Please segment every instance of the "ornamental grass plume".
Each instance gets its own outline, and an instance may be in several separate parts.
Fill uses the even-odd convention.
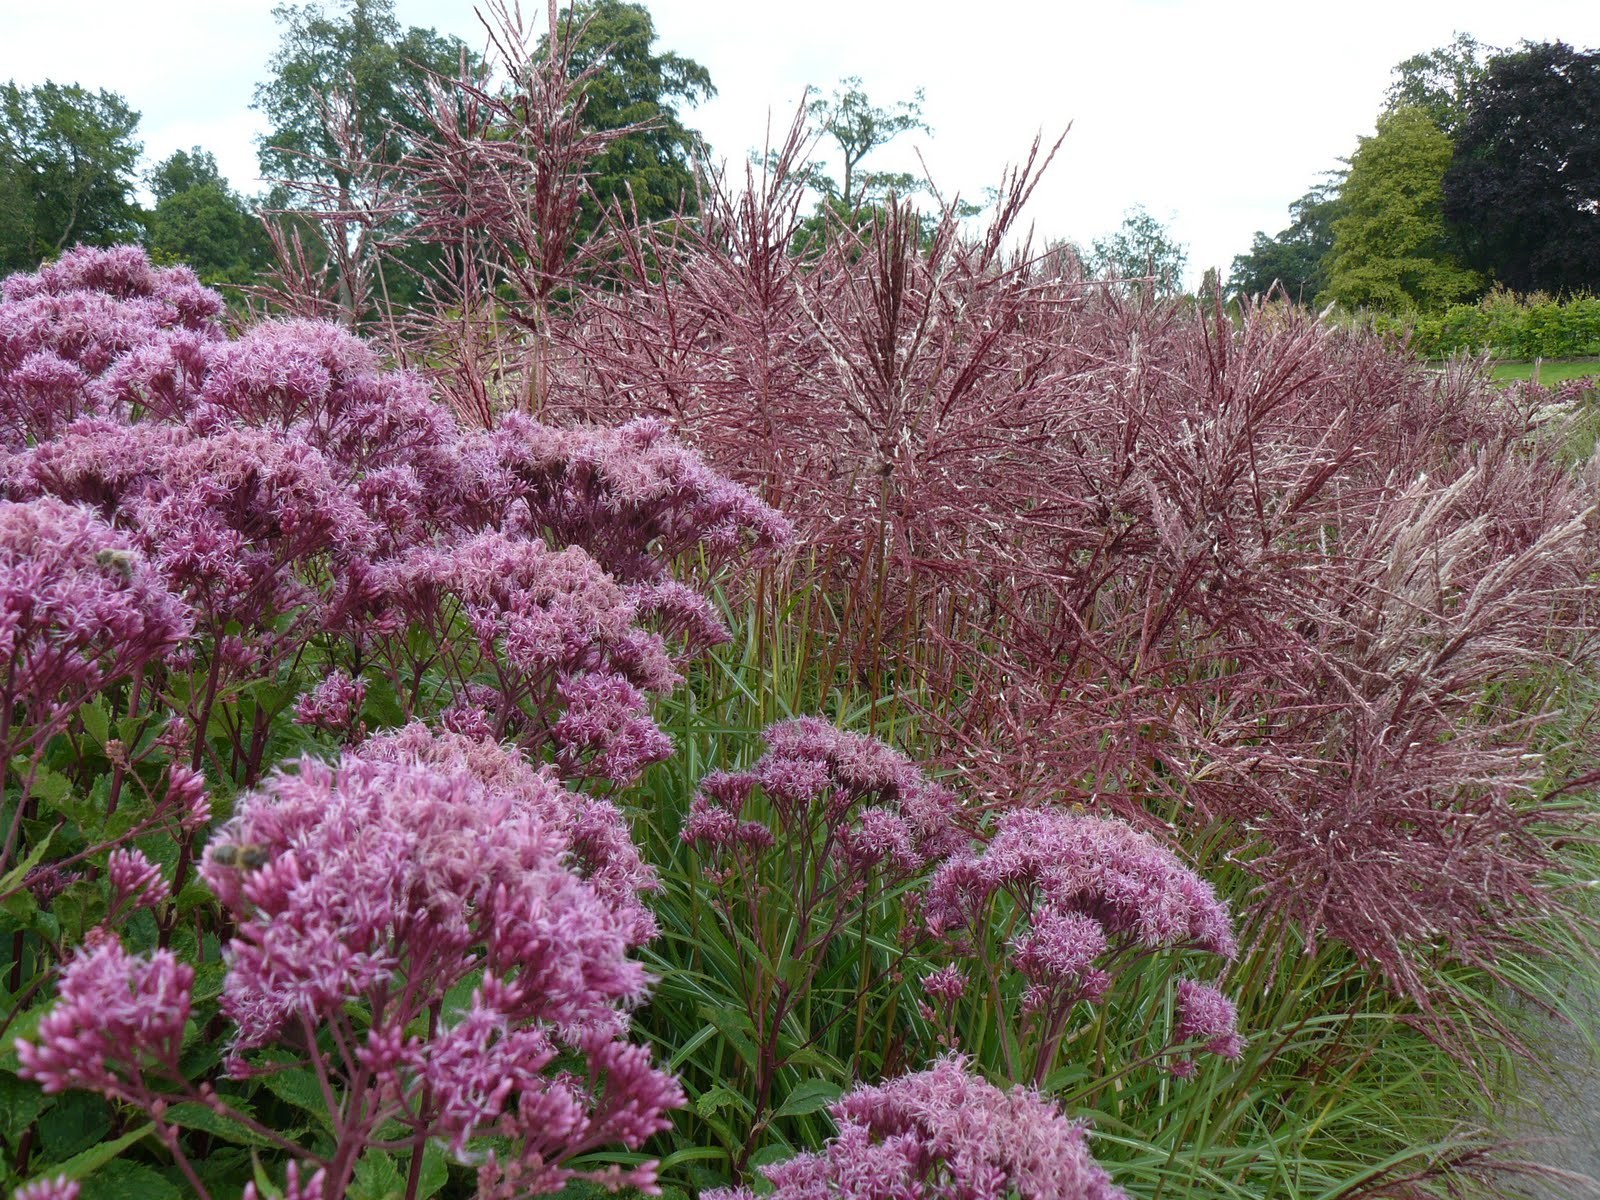
[[[927,1070],[851,1092],[830,1107],[840,1132],[822,1148],[760,1169],[773,1186],[763,1194],[777,1200],[818,1200],[840,1196],[871,1200],[1124,1200],[1126,1196],[1090,1154],[1084,1125],[1067,1119],[1056,1105],[1022,1086],[1004,1092],[975,1074],[960,1056],[947,1056]],[[757,1193],[747,1187],[707,1192],[707,1200],[753,1200]]]

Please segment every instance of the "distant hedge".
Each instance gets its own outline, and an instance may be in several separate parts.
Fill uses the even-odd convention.
[[[1444,357],[1457,352],[1490,353],[1516,359],[1569,358],[1600,355],[1600,297],[1584,296],[1560,302],[1541,296],[1521,298],[1497,291],[1475,304],[1454,305],[1440,312],[1399,316],[1372,314],[1371,319],[1376,330],[1398,334],[1410,333],[1412,346],[1422,357]]]

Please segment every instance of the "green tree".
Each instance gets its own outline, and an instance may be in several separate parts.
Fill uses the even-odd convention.
[[[416,27],[402,29],[394,13],[394,0],[335,0],[334,4],[279,5],[273,13],[283,28],[279,48],[269,62],[270,77],[256,88],[254,105],[273,126],[260,141],[261,170],[268,179],[320,180],[348,175],[347,161],[353,149],[370,159],[395,163],[407,148],[406,132],[419,130],[425,120],[416,103],[432,72],[450,77],[457,73],[465,47],[461,40]],[[328,100],[336,95],[346,103],[341,115],[350,119],[329,121]],[[353,128],[359,135],[359,146],[349,145],[345,134]]]
[[[412,137],[427,125],[419,102],[434,75],[453,76],[475,65],[461,42],[425,28],[401,29],[391,0],[338,0],[333,4],[282,5],[273,11],[283,28],[279,47],[269,63],[270,77],[256,88],[255,104],[273,127],[259,142],[262,174],[279,182],[266,203],[281,223],[309,236],[311,266],[329,272],[331,298],[341,319],[351,325],[370,313],[380,293],[401,304],[418,299],[429,251],[413,244],[395,252],[409,268],[395,273],[392,288],[383,273],[381,244],[405,224],[405,212],[389,191],[384,173],[412,147]]]
[[[242,198],[230,188],[220,174],[213,156],[197,146],[188,152],[179,150],[154,168],[146,179],[156,201],[146,220],[148,244],[156,261],[188,263],[209,284],[242,284],[250,281],[271,262],[271,246],[260,221]]]
[[[698,132],[684,125],[679,111],[683,104],[695,105],[717,94],[708,71],[701,64],[675,53],[654,49],[657,37],[652,18],[644,5],[620,0],[584,0],[558,17],[558,27],[570,41],[571,69],[574,74],[597,68],[581,89],[585,126],[606,132],[636,125],[642,127],[612,141],[590,166],[590,188],[601,205],[615,200],[634,207],[642,220],[655,220],[693,209],[695,196],[694,159],[703,143]],[[587,205],[579,237],[591,232],[599,220],[594,204]],[[541,52],[549,53],[547,34]]]
[[[1410,57],[1393,68],[1395,77],[1386,94],[1385,112],[1394,112],[1406,107],[1424,110],[1442,131],[1453,137],[1465,118],[1469,90],[1485,76],[1488,57],[1498,52],[1485,46],[1468,34],[1458,32],[1449,45]]]
[[[813,98],[806,109],[814,130],[836,146],[843,170],[837,183],[819,161],[808,166],[809,183],[828,199],[838,211],[848,212],[870,202],[881,202],[891,190],[900,194],[919,189],[922,181],[908,173],[864,170],[866,157],[903,134],[915,131],[932,132],[923,115],[924,90],[918,87],[910,100],[898,100],[887,106],[876,106],[864,92],[861,78],[852,76],[842,79],[830,96]]]
[[[1291,224],[1273,237],[1257,231],[1249,252],[1234,259],[1227,289],[1235,295],[1259,296],[1267,294],[1277,284],[1290,300],[1308,305],[1327,286],[1326,261],[1333,244],[1333,223],[1344,212],[1340,195],[1344,172],[1336,172],[1290,205]]]
[[[1334,244],[1327,262],[1328,283],[1326,298],[1350,307],[1365,306],[1388,310],[1437,309],[1471,297],[1483,289],[1482,278],[1459,263],[1454,240],[1443,215],[1443,178],[1452,156],[1452,143],[1425,108],[1403,107],[1380,116],[1374,136],[1361,139],[1341,195],[1345,213],[1334,222]]]
[[[1600,53],[1554,43],[1534,45],[1492,59],[1484,76],[1470,89],[1467,116],[1460,128],[1444,184],[1444,207],[1472,263],[1515,291],[1600,291]]]
[[[1132,280],[1135,291],[1144,291],[1147,279],[1154,295],[1175,295],[1182,290],[1182,279],[1187,260],[1187,247],[1173,238],[1169,229],[1139,204],[1126,211],[1122,225],[1113,233],[1094,239],[1085,264],[1093,273],[1107,279]]]
[[[140,231],[138,209],[132,198],[135,167],[143,146],[134,138],[140,116],[115,93],[50,82],[24,89],[12,81],[0,86],[0,270],[28,270],[74,244],[109,245],[137,239]]]

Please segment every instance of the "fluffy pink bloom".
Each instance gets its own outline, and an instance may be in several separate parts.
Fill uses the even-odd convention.
[[[107,874],[117,905],[130,903],[136,907],[157,908],[171,896],[171,889],[159,868],[140,851],[132,848],[119,848],[111,852],[108,862]]]
[[[712,854],[735,843],[754,844],[743,812],[756,789],[765,797],[785,835],[827,829],[836,861],[858,876],[881,866],[893,877],[907,877],[967,842],[958,822],[961,806],[952,792],[929,782],[908,758],[876,739],[844,731],[818,718],[804,717],[774,724],[764,733],[769,748],[750,770],[732,774],[717,771],[703,780],[682,834],[683,839]]]
[[[516,748],[480,738],[447,731],[432,731],[415,722],[401,730],[366,739],[355,752],[365,760],[393,762],[419,762],[453,770],[465,770],[491,794],[507,796],[518,808],[537,813],[568,862],[610,906],[627,933],[629,945],[641,945],[656,935],[655,919],[639,894],[660,889],[654,869],[641,857],[623,813],[608,799],[569,790],[548,766],[534,766]]]
[[[14,754],[31,727],[50,729],[98,689],[168,652],[190,634],[188,609],[164,587],[129,541],[83,509],[43,498],[25,503],[0,502],[0,689],[20,711],[12,713],[12,741],[0,749]]]
[[[766,1194],[776,1200],[828,1200],[835,1197],[875,1200],[1126,1200],[1089,1153],[1085,1129],[1035,1092],[1021,1088],[1002,1091],[971,1072],[962,1058],[953,1056],[942,1059],[931,1068],[875,1087],[860,1087],[831,1106],[840,1133],[820,1151],[803,1153],[785,1162],[760,1169],[774,1187]],[[707,1200],[752,1200],[754,1192],[740,1189],[707,1193]]]
[[[572,775],[602,777],[624,785],[634,782],[646,766],[670,757],[673,743],[653,721],[645,695],[621,675],[588,673],[562,680],[557,690],[565,706],[554,728],[559,761]]]
[[[640,967],[626,957],[643,924],[618,894],[628,861],[592,829],[593,812],[554,781],[493,746],[412,727],[332,766],[308,758],[244,797],[211,846],[201,871],[239,921],[230,945],[221,1007],[238,1024],[237,1054],[265,1045],[302,1020],[339,1026],[382,1094],[429,1106],[426,1129],[462,1148],[479,1136],[512,1140],[502,1165],[557,1189],[574,1173],[561,1164],[574,1155],[617,1141],[633,1148],[665,1125],[664,1110],[682,1102],[676,1082],[650,1064],[646,1052],[618,1042],[647,982]],[[364,1004],[375,1020],[359,1032],[343,1020],[349,1004]],[[470,974],[480,976],[464,1008],[446,999]],[[587,1066],[587,1082],[554,1064],[574,1057]]]
[[[335,671],[295,701],[294,720],[298,724],[341,733],[348,732],[355,728],[366,693],[365,682],[352,680],[344,671]]]
[[[747,490],[708,467],[697,453],[678,444],[659,420],[637,419],[614,429],[588,427],[558,429],[511,412],[472,451],[473,461],[479,464],[480,510],[486,523],[510,529],[519,524],[557,544],[583,546],[612,576],[629,583],[662,579],[667,566],[696,546],[722,562],[749,547],[760,553],[788,543],[794,534],[790,522]]]
[[[1212,888],[1169,850],[1124,822],[1055,809],[1029,809],[1005,815],[981,857],[955,860],[941,867],[929,884],[926,911],[930,926],[936,930],[965,927],[994,893],[1007,890],[1031,905],[1034,899],[1060,912],[1081,912],[1097,921],[1112,941],[1129,940],[1150,948],[1189,945],[1231,958],[1236,951],[1230,914]]]
[[[14,1191],[12,1200],[78,1200],[81,1188],[79,1182],[64,1175],[57,1175],[53,1177],[37,1179],[21,1186]]]
[[[65,965],[58,988],[58,1001],[41,1022],[33,1039],[15,1042],[23,1076],[39,1083],[47,1093],[82,1087],[115,1097],[122,1093],[117,1067],[133,1067],[147,1059],[175,1068],[189,1009],[194,970],[164,949],[145,957],[130,956],[115,938],[93,939]]]
[[[1202,1041],[1204,1051],[1231,1059],[1238,1059],[1243,1051],[1246,1042],[1237,1029],[1237,1010],[1234,1002],[1214,987],[1186,979],[1178,979],[1177,984],[1177,1017],[1172,1038],[1174,1043]]]
[[[922,978],[922,988],[927,995],[946,1004],[953,1004],[965,995],[967,987],[967,977],[956,964],[948,964],[943,967],[929,973]]]

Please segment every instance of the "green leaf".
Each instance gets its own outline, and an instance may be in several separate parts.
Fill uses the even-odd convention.
[[[262,1080],[265,1087],[283,1101],[308,1114],[325,1129],[331,1128],[331,1120],[321,1088],[315,1076],[308,1068],[280,1071],[264,1076]]]
[[[697,1114],[703,1118],[707,1118],[726,1108],[735,1108],[747,1114],[753,1111],[750,1101],[740,1093],[725,1085],[717,1085],[701,1094],[694,1104]]]
[[[805,1080],[795,1087],[774,1112],[774,1117],[804,1116],[817,1112],[838,1099],[842,1090],[836,1083],[824,1080]]]
[[[81,1200],[181,1200],[188,1192],[148,1164],[129,1161],[118,1161],[110,1163],[82,1183]]]
[[[205,1132],[237,1144],[267,1148],[272,1148],[275,1144],[236,1120],[199,1103],[189,1102],[172,1106],[167,1110],[166,1119],[173,1124]]]
[[[147,1122],[119,1138],[106,1142],[101,1142],[65,1160],[40,1169],[37,1173],[41,1175],[64,1175],[72,1179],[82,1179],[112,1161],[125,1150],[155,1131],[154,1122]]]
[[[97,1146],[111,1129],[110,1114],[106,1104],[98,1097],[82,1092],[67,1092],[40,1117],[38,1128],[43,1154],[53,1161],[70,1160],[82,1154],[94,1154],[104,1147]],[[116,1156],[114,1151],[98,1160],[95,1165]]]
[[[52,1097],[46,1095],[37,1084],[21,1079],[9,1071],[0,1071],[0,1137],[13,1144],[23,1132],[52,1101]]]
[[[53,831],[39,841],[22,861],[3,877],[0,877],[0,894],[7,893],[19,885],[30,870],[37,866],[45,853],[54,835]]]
[[[96,696],[92,701],[80,708],[79,715],[86,731],[99,745],[104,746],[110,737],[110,723],[103,696]]]
[[[404,1194],[405,1180],[391,1155],[382,1151],[368,1150],[357,1163],[349,1192],[350,1200],[396,1200]]]

